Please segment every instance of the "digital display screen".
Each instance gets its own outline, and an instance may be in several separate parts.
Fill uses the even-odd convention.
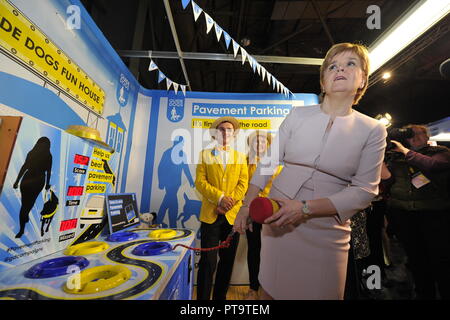
[[[75,164],[84,165],[88,165],[89,163],[89,157],[77,154],[75,154],[74,161]]]
[[[77,219],[71,219],[69,220],[65,220],[61,222],[60,227],[60,232],[70,230],[76,228],[77,224]]]
[[[67,196],[81,196],[83,193],[83,186],[69,186],[68,189]]]

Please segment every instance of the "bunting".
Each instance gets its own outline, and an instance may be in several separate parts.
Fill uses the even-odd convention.
[[[187,5],[189,4],[191,0],[182,0],[182,3],[183,9],[186,9]]]
[[[192,5],[195,22],[196,21],[198,20],[198,18],[202,12],[202,9],[193,1],[192,0]]]
[[[213,27],[214,27],[217,40],[219,42],[223,34],[224,42],[228,51],[231,43],[232,43],[234,59],[236,59],[239,52],[241,53],[242,65],[244,65],[246,60],[248,61],[253,73],[257,72],[263,82],[267,79],[268,85],[272,87],[272,89],[289,96],[292,92],[288,89],[261,65],[243,48],[208,14],[192,0],[180,0],[184,11],[191,2],[195,23],[203,12],[204,14],[206,25],[206,32],[208,35]],[[186,85],[172,83],[176,92],[179,86],[184,94]],[[149,69],[150,71],[155,70],[155,65],[152,65],[153,61],[151,61]],[[168,83],[168,90],[169,88],[169,80]],[[162,78],[159,82],[163,80]]]
[[[175,82],[170,79],[163,73],[152,59],[151,58],[148,70],[151,71],[158,70],[158,83],[161,83],[165,78],[166,80],[166,86],[168,91],[173,85],[173,89],[175,92],[175,94],[178,94],[178,89],[181,88],[184,96],[185,96],[186,92],[186,85],[183,85]]]
[[[205,11],[204,13],[206,25],[206,32],[208,35],[210,31],[215,23],[215,22]]]

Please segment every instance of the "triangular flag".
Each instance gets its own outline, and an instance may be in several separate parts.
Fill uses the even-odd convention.
[[[198,18],[202,12],[202,9],[193,1],[192,0],[192,5],[194,17],[194,18],[196,22]]]
[[[261,72],[262,70],[262,80],[264,83],[266,72],[266,70],[263,66]]]
[[[158,83],[159,83],[167,77],[164,75],[165,74],[160,71],[162,70],[159,70],[158,77]]]
[[[253,66],[252,64],[253,71],[255,74],[256,71],[257,63],[255,59],[254,58],[250,58],[252,59]]]
[[[277,85],[277,92],[280,92],[281,88],[281,84],[278,80]]]
[[[257,67],[258,75],[261,75],[261,66],[258,62],[257,64]]]
[[[241,54],[242,60],[242,64],[244,64],[247,58],[247,54],[246,50],[241,47]]]
[[[214,21],[206,12],[204,12],[207,29],[206,32],[208,34],[213,26],[215,22]]]
[[[184,96],[186,95],[186,85],[180,85],[182,91]]]
[[[191,0],[182,0],[182,4],[184,10],[185,9]]]
[[[231,38],[227,32],[223,31],[225,42],[227,50],[229,47],[230,41],[231,43]]]
[[[169,90],[173,83],[173,81],[168,78],[166,78],[167,90]]]
[[[267,75],[268,84],[270,85],[271,83],[271,78],[272,76],[269,72]]]
[[[275,90],[276,82],[277,81],[275,77],[272,76],[273,80],[272,78],[272,89]]]
[[[173,85],[174,89],[176,95],[179,87],[179,84],[175,82],[173,82]]]
[[[223,29],[216,23],[214,23],[216,33],[217,41],[220,41],[221,36],[223,32]]]
[[[233,39],[232,41],[234,54],[234,58],[236,58],[236,56],[240,47],[239,44],[237,44]]]
[[[251,68],[253,69],[253,60],[251,56],[249,55],[248,54],[247,59],[249,63]]]
[[[151,58],[150,64],[148,70],[148,71],[152,71],[158,69],[158,66],[154,63],[152,59]]]

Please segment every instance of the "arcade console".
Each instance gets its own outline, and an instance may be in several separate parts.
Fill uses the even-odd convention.
[[[117,300],[122,299],[145,300],[188,300],[192,298],[194,257],[192,251],[179,247],[173,249],[176,244],[192,245],[195,238],[195,232],[185,229],[132,229],[127,231],[120,232],[71,246],[60,252],[35,260],[0,273],[0,299],[37,300],[58,300],[62,299],[77,300]]]

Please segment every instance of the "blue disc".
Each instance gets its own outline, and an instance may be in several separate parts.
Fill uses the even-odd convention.
[[[133,240],[138,238],[140,236],[136,233],[132,232],[117,232],[119,233],[110,234],[112,235],[108,236],[107,241],[112,242],[120,242]]]
[[[77,266],[81,270],[87,267],[89,263],[87,259],[81,256],[65,256],[67,257],[62,257],[51,259],[35,265],[26,271],[24,275],[27,278],[47,278],[59,276],[68,274],[68,268],[71,266]]]
[[[150,243],[146,243],[139,245],[133,249],[132,254],[139,256],[144,256],[159,255],[172,250],[171,246],[169,243],[165,242],[148,242]]]

